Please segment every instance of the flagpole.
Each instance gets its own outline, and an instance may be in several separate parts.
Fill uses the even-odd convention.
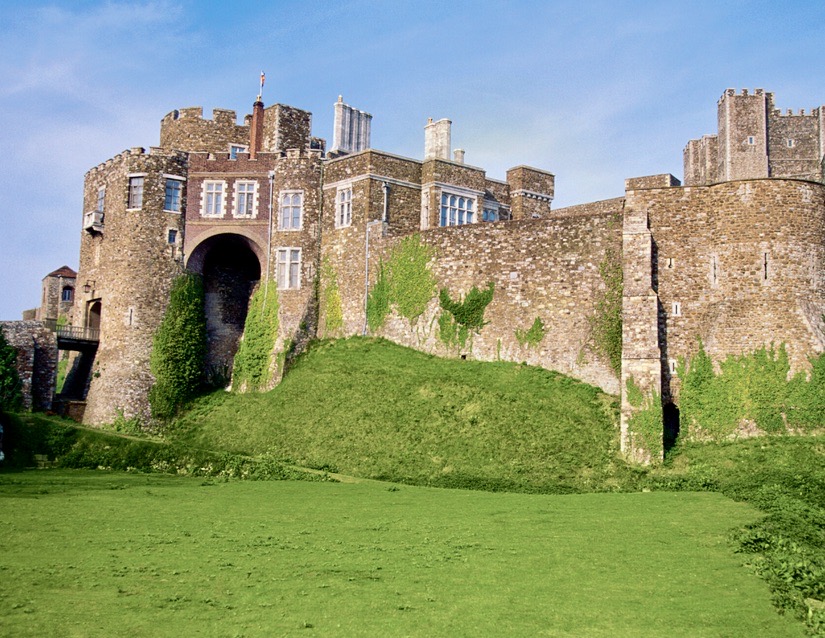
[[[261,101],[262,97],[262,93],[265,81],[265,75],[264,71],[261,71],[260,78],[259,95],[258,93],[257,101]]]

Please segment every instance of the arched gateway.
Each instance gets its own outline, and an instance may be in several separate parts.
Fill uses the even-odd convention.
[[[204,279],[208,346],[206,363],[208,372],[215,380],[228,379],[243,330],[252,291],[261,278],[263,251],[254,240],[241,234],[229,233],[218,233],[203,239],[191,252],[186,264],[188,270],[202,275]]]

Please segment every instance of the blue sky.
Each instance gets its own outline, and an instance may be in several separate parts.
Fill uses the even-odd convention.
[[[773,90],[779,108],[809,109],[825,103],[825,75],[820,71],[825,20],[822,2],[646,2],[547,2],[377,1],[215,2],[183,0],[41,2],[5,0],[0,6],[0,118],[5,151],[0,155],[0,269],[0,319],[17,319],[24,309],[38,306],[41,277],[64,263],[77,269],[84,172],[126,148],[157,145],[160,117],[177,107],[234,108],[240,117],[251,110],[261,69],[267,72],[264,103],[280,102],[313,111],[313,133],[331,142],[332,106],[340,93],[348,104],[373,113],[372,147],[412,157],[423,156],[423,127],[428,117],[453,120],[453,147],[465,148],[467,163],[485,168],[490,177],[503,178],[507,168],[524,163],[556,173],[556,207],[622,195],[625,177],[668,172],[682,178],[682,150],[687,140],[716,131],[716,102],[727,87]]]

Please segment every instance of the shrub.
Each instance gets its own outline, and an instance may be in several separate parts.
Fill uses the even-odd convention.
[[[270,286],[263,284],[258,287],[251,298],[244,329],[244,334],[234,361],[232,389],[253,391],[266,387],[270,380],[273,361],[273,353],[278,335],[279,323],[279,307],[277,291],[274,285]]]

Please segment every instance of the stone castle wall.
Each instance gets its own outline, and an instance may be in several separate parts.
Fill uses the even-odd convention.
[[[771,179],[728,182],[706,187],[628,190],[627,208],[647,214],[653,243],[652,282],[658,297],[658,317],[665,391],[678,400],[679,381],[673,371],[677,359],[695,355],[700,337],[708,354],[717,362],[732,354],[748,354],[767,344],[786,345],[794,372],[808,367],[808,356],[825,350],[822,319],[825,303],[825,185],[813,182]]]
[[[99,187],[105,187],[104,214],[102,232],[82,231],[80,261],[74,318],[75,325],[87,326],[95,320],[96,307],[100,309],[100,345],[96,356],[84,420],[91,423],[111,422],[120,412],[126,417],[148,417],[148,391],[154,381],[148,368],[153,336],[167,306],[172,279],[181,272],[180,251],[183,223],[180,213],[164,211],[166,174],[186,179],[186,156],[154,149],[149,154],[136,147],[87,172],[84,195],[84,211],[96,210]],[[141,175],[144,181],[141,209],[128,209],[129,175]],[[177,233],[176,243],[169,243],[169,230]],[[85,283],[89,283],[90,293],[83,292]]]
[[[17,366],[23,400],[24,409],[51,410],[53,400],[58,358],[57,342],[55,334],[40,321],[5,321],[0,323],[0,329],[8,344],[17,349]]]
[[[599,270],[609,251],[618,259],[621,252],[621,221],[614,213],[549,220],[527,220],[512,222],[468,225],[454,228],[436,228],[421,232],[421,240],[433,249],[435,255],[430,267],[437,281],[437,288],[447,288],[453,300],[463,296],[474,286],[483,289],[492,281],[495,286],[494,298],[484,314],[487,324],[464,349],[445,345],[439,337],[438,316],[441,312],[436,292],[425,313],[411,326],[407,319],[392,314],[377,335],[420,350],[446,356],[462,356],[483,360],[524,361],[571,375],[615,393],[619,390],[618,381],[606,362],[594,355],[590,321],[597,301],[606,289]],[[358,233],[354,237],[326,243],[325,251],[338,277],[344,318],[344,335],[361,334],[365,323],[364,304],[365,297],[364,234]],[[399,238],[388,237],[381,240],[379,225],[373,241],[370,264],[370,285],[374,284],[381,262],[386,262]],[[528,331],[538,316],[544,324],[547,335],[537,346],[520,345],[515,330]],[[322,327],[325,309],[322,302]]]
[[[242,125],[236,124],[236,114],[233,110],[213,109],[213,120],[204,120],[202,107],[192,107],[171,111],[161,120],[160,135],[160,146],[167,149],[184,150],[188,152],[229,152],[231,145],[246,146],[249,142],[249,121]]]

